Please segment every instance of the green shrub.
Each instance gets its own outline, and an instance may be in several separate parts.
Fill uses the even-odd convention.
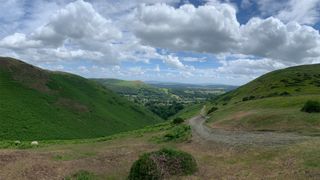
[[[189,154],[185,152],[169,149],[161,149],[161,150],[149,153],[144,154],[132,165],[128,179],[131,180],[155,180],[167,178],[174,175],[177,176],[190,175],[197,171],[197,165],[195,159]]]
[[[315,101],[310,100],[306,102],[304,106],[301,110],[301,111],[311,113],[317,112],[318,114],[320,111],[320,102],[316,101]]]
[[[213,107],[206,113],[209,114],[219,109],[217,107]]]
[[[165,142],[169,141],[173,141],[180,142],[189,140],[189,139],[191,136],[191,127],[189,125],[185,125],[183,124],[172,128],[167,134],[165,134],[162,141],[166,141]]]
[[[180,124],[184,122],[184,119],[180,117],[175,118],[172,122],[174,124]]]

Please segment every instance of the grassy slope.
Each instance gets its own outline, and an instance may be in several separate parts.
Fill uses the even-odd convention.
[[[103,136],[125,131],[139,128],[156,123],[161,122],[161,120],[142,108],[137,106],[107,89],[96,83],[75,75],[64,73],[55,73],[42,70],[13,59],[7,58],[0,58],[0,94],[1,98],[0,103],[0,139],[38,140],[39,139],[62,139],[87,138]]]
[[[289,68],[272,72],[262,76],[251,82],[237,89],[218,98],[213,104],[219,107],[218,111],[214,112],[209,120],[209,125],[213,127],[220,127],[230,129],[257,130],[265,130],[288,131],[301,132],[307,134],[320,134],[320,121],[319,114],[310,114],[299,111],[307,100],[316,100],[320,101],[320,64],[316,65],[308,65]],[[253,100],[246,101],[242,101],[243,97],[254,96]],[[280,94],[287,91],[290,95],[286,97]]]

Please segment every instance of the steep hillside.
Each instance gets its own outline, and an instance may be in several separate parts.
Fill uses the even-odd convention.
[[[0,64],[0,139],[36,140],[43,139],[62,139],[87,138],[103,136],[125,131],[139,128],[156,123],[161,122],[161,120],[148,111],[132,103],[93,81],[71,74],[59,72],[52,72],[41,69],[14,59],[1,57]]]
[[[299,111],[308,100],[313,100],[320,101],[320,64],[313,65],[305,65],[278,70],[264,75],[249,83],[219,97],[212,102],[212,106],[218,107],[218,110],[211,114],[209,121],[209,126],[216,128],[223,128],[235,130],[260,130],[283,131],[289,131],[300,132],[308,134],[320,134],[320,113],[307,113]]]

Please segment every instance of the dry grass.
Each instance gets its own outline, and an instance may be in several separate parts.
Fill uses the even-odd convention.
[[[165,146],[174,147],[192,154],[195,158],[199,166],[199,170],[194,176],[183,177],[183,179],[286,179],[320,179],[320,169],[318,165],[320,161],[317,155],[320,151],[320,141],[318,138],[297,144],[293,144],[285,146],[269,147],[261,147],[231,146],[210,142],[206,142],[194,136],[191,142],[177,143],[164,143],[158,144],[150,141],[150,137],[156,135],[153,133],[148,133],[141,137],[126,137],[110,141],[96,143],[65,145],[55,145],[44,148],[24,150],[0,150],[0,179],[34,179],[35,176],[39,179],[61,179],[74,173],[80,170],[85,170],[93,173],[102,179],[126,179],[132,164],[141,154],[159,149]],[[176,177],[176,179],[181,179],[181,177]]]

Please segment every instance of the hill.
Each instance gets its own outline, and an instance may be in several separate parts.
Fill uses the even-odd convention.
[[[218,110],[211,114],[211,117],[208,121],[210,126],[216,128],[223,128],[235,130],[259,130],[282,131],[291,131],[312,134],[320,134],[320,121],[319,114],[306,113],[300,111],[307,100],[316,100],[320,101],[320,64],[313,65],[307,65],[292,67],[268,73],[237,89],[218,97],[212,102],[212,106],[218,107]]]
[[[10,58],[0,57],[0,64],[0,139],[36,140],[43,139],[64,139],[87,138],[103,136],[125,131],[141,128],[148,125],[163,121],[150,112],[132,103],[93,81],[68,73],[46,71],[15,59]]]
[[[91,79],[93,80],[100,83],[106,87],[122,95],[134,95],[147,96],[151,98],[162,98],[169,99],[171,96],[167,91],[166,89],[157,88],[147,84],[141,81],[130,81],[115,79]]]

